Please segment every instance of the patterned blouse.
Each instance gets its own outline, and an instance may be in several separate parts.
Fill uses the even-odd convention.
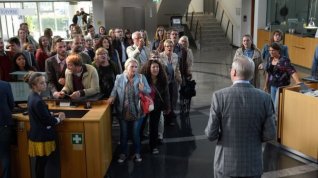
[[[290,84],[290,76],[297,71],[295,69],[292,65],[290,59],[284,56],[281,56],[277,64],[276,65],[272,65],[272,60],[274,60],[270,57],[268,62],[266,66],[266,71],[268,72],[269,78],[269,84],[272,86],[277,87],[286,86]]]

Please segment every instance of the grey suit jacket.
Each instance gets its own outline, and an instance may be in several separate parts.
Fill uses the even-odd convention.
[[[60,66],[57,61],[57,55],[55,55],[49,58],[45,61],[45,70],[48,77],[48,86],[52,94],[56,91],[60,91],[63,87],[62,85],[58,83],[59,78],[65,78],[65,76],[66,64],[64,67],[62,71],[61,72]]]
[[[240,177],[261,175],[263,171],[262,164],[262,142],[271,140],[275,138],[276,132],[274,121],[275,117],[273,104],[270,95],[258,89],[254,88],[251,84],[243,83],[238,83],[215,92],[212,97],[212,101],[209,119],[205,132],[208,137],[211,141],[217,140],[217,145],[215,150],[214,171],[220,173],[225,176],[236,176]]]

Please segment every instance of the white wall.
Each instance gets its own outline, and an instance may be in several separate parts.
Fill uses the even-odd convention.
[[[266,26],[266,22],[267,0],[255,0],[255,9],[254,26],[254,44],[257,44],[257,30],[260,28],[265,28]]]
[[[104,7],[105,5],[103,0],[92,0],[93,10],[94,25],[96,33],[98,33],[99,26],[103,26],[105,27],[105,13],[104,9],[106,7]]]
[[[199,13],[204,12],[204,8],[203,5],[204,7],[204,2],[203,2],[204,0],[191,0],[189,7],[188,12],[192,12],[193,11],[198,13],[199,11]]]
[[[221,16],[221,9],[223,9],[219,7],[223,7],[225,10],[225,11],[223,18],[222,26],[225,30],[227,25],[227,20],[230,19],[233,24],[233,45],[236,46],[240,46],[241,31],[242,21],[241,15],[242,11],[242,1],[244,0],[218,0],[219,2],[219,6],[217,12],[217,19],[220,20]],[[227,14],[231,17],[228,18],[225,14]],[[230,27],[229,26],[229,31],[231,31]],[[227,34],[230,35],[230,33]]]
[[[246,34],[251,34],[251,5],[252,1],[250,0],[244,0],[242,1],[241,18],[241,31],[240,44],[242,41],[242,36]],[[246,16],[246,21],[244,21],[244,16]]]
[[[146,2],[146,0],[143,1],[139,0],[104,0],[104,7],[103,11],[105,12],[105,21],[106,27],[107,29],[116,27],[120,27],[125,28],[123,22],[124,17],[123,14],[123,8],[126,7],[145,8]],[[136,21],[140,20],[140,17],[131,17],[132,19],[132,21]]]

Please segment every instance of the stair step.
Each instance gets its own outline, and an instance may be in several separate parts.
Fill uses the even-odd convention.
[[[201,44],[206,45],[216,45],[214,44],[221,45],[225,45],[230,43],[226,40],[218,41],[211,40],[213,41],[205,41],[203,38]]]
[[[213,15],[199,14],[195,14],[193,18],[194,18],[194,23],[192,24],[196,24],[197,20],[199,21],[201,28],[201,41],[197,41],[200,43],[201,50],[207,50],[205,51],[213,50],[217,50],[228,49],[232,48],[228,40],[224,35],[225,32],[220,25],[220,24]],[[195,25],[193,29],[192,27],[192,33],[193,35],[193,30],[195,30]],[[199,36],[196,37],[199,38]]]
[[[201,47],[201,49],[199,50],[204,51],[216,51],[217,50],[218,51],[228,49],[232,49],[232,46],[230,45],[226,45],[228,46],[211,46],[207,47],[205,46]]]

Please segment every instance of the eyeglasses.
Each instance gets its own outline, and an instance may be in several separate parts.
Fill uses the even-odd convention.
[[[150,60],[157,60],[161,59],[157,56],[153,57],[151,57]]]

